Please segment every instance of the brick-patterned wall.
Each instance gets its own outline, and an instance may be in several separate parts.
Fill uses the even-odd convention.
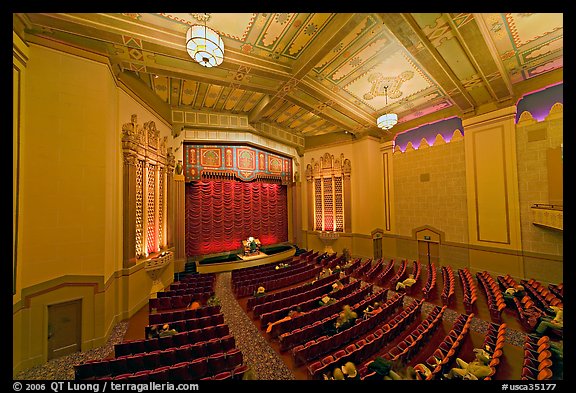
[[[522,240],[523,250],[529,252],[556,255],[563,255],[563,233],[556,231],[539,227],[532,224],[532,212],[530,207],[536,203],[548,203],[548,178],[547,155],[548,148],[557,148],[563,140],[563,118],[553,120],[545,120],[537,123],[524,126],[518,125],[516,135],[519,193]]]
[[[451,142],[413,150],[408,149],[404,152],[397,152],[393,155],[394,163],[394,181],[396,224],[397,234],[412,237],[412,230],[425,225],[429,225],[445,233],[445,241],[468,244],[468,235],[465,155],[463,138]]]

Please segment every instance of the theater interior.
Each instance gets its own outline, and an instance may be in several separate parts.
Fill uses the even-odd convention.
[[[563,13],[346,13],[338,12],[252,13],[13,13],[13,268],[12,377],[19,380],[133,381],[224,380],[321,381],[327,379],[444,381],[450,379],[563,381],[563,194]]]

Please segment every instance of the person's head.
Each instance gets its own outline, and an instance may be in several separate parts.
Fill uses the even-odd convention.
[[[169,324],[165,324],[162,326],[162,330],[169,330]]]
[[[354,363],[349,361],[350,362],[346,362],[342,367],[342,372],[347,375],[351,377],[354,377],[356,374],[356,367]]]
[[[375,301],[373,307],[376,308],[380,307],[381,303],[380,305],[380,302],[376,301],[376,303]]]
[[[262,286],[260,286],[259,288],[258,286],[257,293],[261,294],[265,292],[265,288]]]
[[[333,372],[333,376],[334,380],[344,380],[345,378],[343,373],[341,369],[339,368],[335,368]]]
[[[409,279],[413,279],[414,277],[414,275],[413,274],[409,274],[408,277]]]
[[[483,349],[479,348],[475,348],[473,351],[475,352],[476,359],[484,363],[488,363],[489,362],[491,357],[489,353]]]
[[[524,291],[524,287],[523,286],[518,284],[518,285],[515,286],[515,290],[519,292]]]
[[[338,264],[336,267],[335,265],[335,270],[340,270],[341,268]]]
[[[338,285],[339,284],[336,283],[332,284],[332,288],[335,290],[336,289],[338,289]]]

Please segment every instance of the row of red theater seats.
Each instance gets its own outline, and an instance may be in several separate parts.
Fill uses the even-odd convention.
[[[168,323],[170,329],[174,329],[178,332],[187,332],[193,330],[213,327],[224,324],[224,317],[223,313],[219,313],[203,317],[194,318],[183,320],[173,321]],[[149,325],[145,326],[145,332],[147,338],[153,326],[160,327],[163,325],[161,324],[157,325]]]
[[[403,277],[406,272],[407,264],[407,260],[405,259],[403,260],[402,260],[398,269],[394,275],[390,280],[389,284],[391,289],[395,289],[397,282],[401,281]]]
[[[267,276],[280,270],[275,268],[280,263],[288,263],[290,268],[295,268],[307,265],[310,263],[306,260],[295,259],[290,258],[278,262],[270,263],[260,266],[260,269],[253,271],[248,271],[232,276],[231,280],[232,284],[240,283],[248,280],[255,279],[259,279],[263,277]],[[283,272],[284,270],[289,268],[283,268]]]
[[[465,309],[467,313],[471,313],[473,307],[477,300],[477,289],[473,277],[470,272],[468,268],[458,269],[458,274],[462,285],[463,291],[463,302]]]
[[[385,266],[383,258],[380,258],[374,263],[370,269],[366,272],[362,278],[365,281],[369,282],[373,282],[378,275],[382,272]]]
[[[376,277],[374,281],[374,283],[378,285],[383,286],[388,276],[394,272],[395,260],[393,259],[392,258],[382,271]]]
[[[239,287],[241,287],[253,284],[259,284],[263,280],[276,279],[280,279],[304,271],[308,270],[314,266],[313,264],[306,262],[300,262],[300,263],[291,265],[287,267],[279,269],[274,268],[268,272],[264,272],[256,275],[252,275],[235,280],[232,281],[232,287],[235,292]]]
[[[523,345],[524,352],[523,365],[521,377],[522,380],[547,380],[553,378],[553,372],[552,370],[554,365],[552,352],[550,349],[550,336],[543,336],[539,338],[536,338],[532,336],[527,336]]]
[[[433,263],[429,261],[428,264],[428,277],[426,283],[422,289],[424,299],[428,299],[429,296],[431,292],[436,286],[436,280],[437,276],[436,265]]]
[[[556,306],[563,307],[563,303],[554,293],[550,291],[543,285],[539,282],[534,280],[522,280],[521,282],[530,296],[534,299],[541,308],[545,309],[551,306]]]
[[[313,267],[310,265],[301,272],[292,272],[287,276],[283,276],[280,278],[273,276],[257,283],[248,284],[245,286],[238,287],[235,292],[236,296],[241,297],[252,295],[260,285],[269,291],[286,287],[313,278],[320,271],[321,267]]]
[[[284,333],[279,336],[280,351],[286,351],[294,347],[294,346],[302,344],[322,335],[327,325],[334,325],[340,313],[335,313],[321,320],[317,320],[310,324],[306,325],[301,328],[297,328],[288,332]],[[355,304],[351,309],[356,312],[360,317],[368,305],[372,305],[375,302],[386,303],[387,297],[388,289],[382,289],[370,295],[365,299]]]
[[[384,355],[384,357],[394,362],[401,362],[405,364],[411,360],[421,349],[428,339],[437,329],[440,325],[447,306],[435,306],[424,321],[423,321],[401,341],[396,346],[392,347],[388,353]]]
[[[248,368],[243,360],[243,356],[240,350],[236,348],[224,353],[220,353],[181,362],[171,365],[162,366],[148,370],[141,370],[134,372],[129,372],[113,376],[107,375],[94,380],[134,380],[145,381],[149,380],[162,381],[206,380],[237,379],[241,379]]]
[[[152,352],[158,350],[163,350],[171,348],[175,348],[190,344],[195,344],[202,345],[210,340],[219,339],[230,336],[229,328],[227,324],[220,324],[218,325],[204,328],[181,332],[173,335],[145,339],[131,340],[115,344],[114,348],[116,357],[133,354]]]
[[[400,361],[407,362],[422,349],[429,339],[441,325],[443,316],[447,306],[435,306],[424,320],[402,341],[388,351],[383,357],[396,361]],[[379,378],[376,372],[369,369],[369,365],[374,362],[373,358],[363,362],[359,368],[359,373],[362,379],[368,380]],[[385,329],[379,329],[374,333],[382,347],[385,347],[389,341],[388,336],[381,337]],[[396,327],[394,334],[397,335],[400,333]]]
[[[215,279],[211,278],[201,280],[199,279],[191,281],[176,281],[170,284],[169,289],[171,290],[188,289],[202,287],[208,287],[212,288],[215,283]]]
[[[233,280],[236,278],[241,277],[245,274],[248,274],[260,271],[264,271],[274,267],[280,262],[272,262],[266,264],[254,266],[247,267],[236,269],[231,272],[231,276]],[[307,260],[318,255],[318,251],[309,250],[304,253],[297,256],[296,255],[290,258],[287,258],[286,261],[294,261],[294,262]]]
[[[470,325],[475,314],[472,313],[468,315],[460,314],[456,319],[452,329],[440,344],[434,351],[432,355],[426,361],[427,365],[433,371],[425,378],[428,380],[438,379],[443,372],[448,372],[447,368],[454,360],[470,330]]]
[[[200,342],[187,344],[180,347],[175,347],[149,352],[121,356],[107,359],[85,362],[74,366],[76,380],[84,380],[98,378],[105,376],[114,376],[129,373],[134,373],[143,370],[150,370],[164,366],[170,366],[185,361],[189,361],[197,358],[208,357],[237,350],[233,336],[226,336],[221,338]]]
[[[321,295],[326,294],[331,291],[331,284],[325,284],[324,286],[316,287],[308,287],[307,291],[302,292],[289,296],[255,306],[253,310],[253,317],[258,318],[263,314],[290,307],[294,304],[315,298]]]
[[[197,301],[201,304],[206,304],[208,299],[215,295],[215,290],[210,290],[212,291],[204,292],[192,295],[185,295],[166,297],[161,297],[153,298],[149,299],[149,313],[160,311],[164,311],[183,308],[187,307],[192,301]]]
[[[441,298],[444,304],[446,305],[450,304],[455,297],[455,278],[453,270],[450,265],[446,265],[441,267],[443,282],[443,289],[441,294]]]
[[[355,281],[346,285],[341,289],[331,295],[337,302],[322,306],[315,305],[307,306],[303,303],[294,305],[294,307],[300,307],[303,312],[302,314],[292,318],[273,325],[270,333],[271,337],[275,338],[284,333],[304,326],[314,322],[316,320],[321,320],[328,316],[341,311],[343,306],[347,304],[354,304],[366,296],[367,294],[372,292],[372,284],[361,289],[361,281]],[[262,328],[267,325],[261,324]]]
[[[488,348],[492,351],[491,359],[489,365],[491,369],[491,373],[483,379],[487,380],[491,380],[495,374],[497,370],[500,363],[500,358],[502,357],[505,340],[505,336],[507,328],[507,324],[503,323],[501,324],[497,324],[490,321],[487,331],[483,345],[485,349]]]
[[[277,321],[283,318],[292,310],[298,308],[304,313],[311,312],[320,307],[319,302],[323,297],[327,295],[336,299],[339,299],[350,294],[351,293],[360,288],[360,282],[356,281],[357,282],[344,284],[343,288],[335,292],[321,294],[323,293],[318,294],[314,297],[307,297],[299,301],[294,301],[284,306],[283,308],[270,311],[260,315],[261,326],[267,326],[269,323]]]
[[[251,311],[255,307],[258,305],[278,300],[304,292],[313,288],[319,287],[325,284],[332,283],[336,280],[336,276],[328,276],[312,283],[308,282],[294,287],[268,294],[258,297],[252,297],[247,300],[247,311]]]
[[[381,312],[370,318],[366,321],[378,322],[372,326],[370,330],[375,329],[374,333],[370,333],[366,336],[352,343],[348,342],[344,343],[345,349],[337,349],[334,353],[324,357],[320,360],[313,361],[307,365],[308,372],[312,379],[321,379],[322,375],[336,367],[350,361],[356,364],[360,364],[382,348],[384,344],[392,340],[401,333],[408,324],[412,323],[421,310],[421,306],[422,302],[415,300],[405,309],[386,322],[386,319],[380,321],[378,317],[383,313]]]
[[[503,296],[498,283],[494,279],[486,270],[481,272],[477,272],[476,276],[479,282],[482,286],[485,293],[486,293],[488,306],[491,317],[497,322],[501,322],[501,314],[506,306]]]
[[[310,363],[307,367],[311,375],[315,377],[313,371],[315,360],[332,350],[339,349],[349,344],[351,340],[364,334],[382,324],[395,312],[402,307],[403,295],[396,295],[382,306],[382,310],[373,316],[365,320],[357,321],[353,326],[330,337],[325,336],[321,336],[309,342],[295,346],[291,351],[294,361],[296,365]]]
[[[372,258],[369,258],[365,261],[360,263],[360,264],[352,273],[352,277],[359,279],[363,277],[369,270],[372,266]]]
[[[353,339],[366,333],[385,321],[391,315],[402,305],[402,301],[397,297],[391,299],[384,304],[381,311],[377,314],[367,319],[357,319],[354,325],[332,336],[325,337],[321,336],[314,340],[308,342],[302,345],[295,346],[291,351],[295,364],[303,364],[311,362],[317,358],[335,349],[340,348],[346,345]]]
[[[204,293],[205,292],[209,292],[214,290],[214,284],[209,286],[205,286],[189,288],[175,289],[169,289],[171,290],[157,292],[157,297],[169,297],[187,295],[192,295],[192,296]]]
[[[171,311],[149,314],[149,324],[151,325],[167,323],[179,320],[183,320],[208,316],[220,313],[221,309],[220,305],[212,305],[210,306],[205,306],[195,309],[191,309]]]
[[[206,281],[207,282],[214,282],[216,277],[216,273],[206,273],[200,274],[197,273],[193,274],[188,274],[180,277],[180,278],[177,282],[183,283],[198,282]]]

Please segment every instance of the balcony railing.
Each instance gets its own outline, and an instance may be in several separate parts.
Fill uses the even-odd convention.
[[[563,231],[563,205],[541,204],[533,204],[531,208],[533,216],[532,220],[533,224],[542,227],[556,230]]]

